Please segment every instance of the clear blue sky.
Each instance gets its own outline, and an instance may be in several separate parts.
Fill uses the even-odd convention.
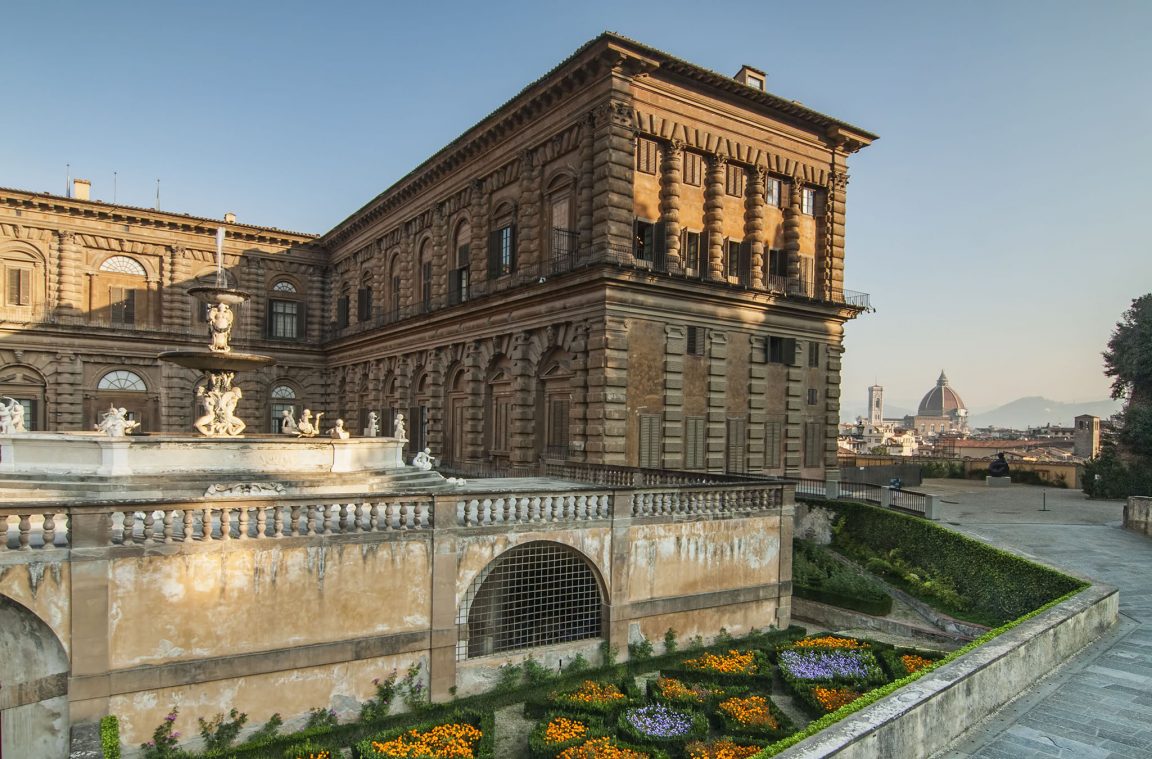
[[[119,203],[151,207],[160,177],[161,208],[216,218],[234,210],[242,222],[323,233],[602,30],[613,30],[718,72],[735,73],[744,62],[769,72],[769,90],[879,134],[882,139],[852,158],[848,205],[847,287],[871,293],[877,311],[848,324],[843,389],[845,408],[863,407],[866,386],[879,381],[893,404],[914,405],[943,368],[970,407],[978,410],[1033,393],[1068,402],[1107,397],[1099,352],[1130,299],[1152,290],[1149,224],[1152,174],[1152,1],[920,2],[446,2],[404,3],[400,11],[383,2],[109,2],[8,3],[0,89],[0,185],[62,194],[66,169],[93,182],[93,196],[111,202],[115,170]]]

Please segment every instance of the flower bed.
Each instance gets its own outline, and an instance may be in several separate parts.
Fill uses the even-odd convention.
[[[529,749],[532,757],[536,759],[554,759],[558,753],[567,748],[580,745],[595,737],[603,737],[604,733],[598,721],[593,718],[568,716],[560,714],[549,714],[537,724],[529,737]]]
[[[797,693],[799,700],[817,715],[821,715],[832,712],[860,697],[863,693],[851,687],[831,685],[817,685],[799,689]]]
[[[725,699],[717,704],[714,715],[722,730],[728,734],[760,737],[774,740],[795,731],[795,727],[771,699],[763,695],[753,694]]]
[[[766,691],[771,690],[772,674],[772,667],[770,659],[764,652],[757,650],[744,651],[732,649],[724,653],[705,653],[694,658],[684,660],[678,667],[661,669],[661,674],[665,677],[675,678],[685,682],[704,683],[714,683],[722,685],[738,684]]]
[[[667,754],[659,750],[640,749],[629,746],[609,737],[601,737],[592,739],[577,746],[566,749],[557,755],[556,759],[667,759]]]
[[[806,684],[821,683],[836,683],[861,687],[883,684],[888,679],[871,651],[863,649],[841,649],[802,648],[781,650],[778,655],[780,670],[785,680],[801,681]]]
[[[899,679],[934,664],[941,658],[939,654],[912,649],[901,648],[881,651],[878,658],[894,679]]]
[[[703,714],[687,710],[677,709],[662,703],[655,703],[631,708],[622,713],[618,719],[618,728],[622,738],[638,745],[665,748],[682,746],[687,740],[702,738],[707,734],[708,726],[707,721]]]
[[[614,714],[629,704],[628,684],[603,681],[586,680],[576,689],[565,691],[554,691],[548,695],[547,702],[554,709],[585,714],[602,715]]]
[[[686,682],[676,678],[666,677],[659,677],[647,683],[647,695],[652,700],[675,706],[690,708],[698,708],[713,702],[721,698],[746,689],[742,688],[720,688],[714,684],[694,682]]]
[[[491,759],[493,755],[493,717],[491,713],[460,712],[448,720],[420,725],[414,728],[391,730],[361,741],[354,748],[359,759]]]
[[[698,741],[687,744],[686,753],[688,759],[748,759],[754,756],[763,749],[763,746],[751,744],[740,743],[726,738],[709,741]]]

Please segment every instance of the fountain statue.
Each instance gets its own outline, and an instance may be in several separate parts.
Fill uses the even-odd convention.
[[[236,372],[275,364],[273,357],[235,352],[230,344],[235,317],[232,307],[243,303],[249,299],[249,293],[228,287],[223,270],[223,250],[224,228],[219,228],[217,236],[217,268],[215,285],[189,288],[188,293],[207,306],[207,320],[210,337],[209,350],[193,350],[171,351],[160,354],[161,360],[204,372],[209,382],[196,391],[205,412],[192,424],[200,434],[209,437],[238,437],[247,426],[236,413],[238,405],[243,396],[241,388],[234,380]]]

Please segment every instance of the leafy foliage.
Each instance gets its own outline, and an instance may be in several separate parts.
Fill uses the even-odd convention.
[[[793,540],[793,587],[795,596],[875,615],[884,615],[890,612],[893,600],[880,585],[868,577],[851,571],[833,558],[821,547],[805,541]]]
[[[1103,354],[1105,362],[1105,374],[1113,378],[1112,397],[1134,399],[1152,402],[1149,394],[1152,390],[1152,292],[1133,300],[1131,306],[1123,315],[1112,335]]]
[[[121,759],[121,753],[118,718],[114,715],[109,715],[102,718],[99,723],[101,744],[104,759]]]
[[[200,735],[204,742],[205,750],[209,752],[223,750],[230,747],[247,721],[248,717],[246,713],[242,713],[233,707],[227,717],[221,713],[216,714],[214,718],[207,721],[202,718],[198,718],[199,730]]]

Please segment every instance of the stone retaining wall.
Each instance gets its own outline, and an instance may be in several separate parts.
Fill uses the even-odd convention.
[[[1152,538],[1152,497],[1142,496],[1133,496],[1128,498],[1124,511],[1123,523],[1125,528]]]
[[[784,759],[835,757],[842,759],[873,759],[877,757],[932,756],[982,719],[1019,696],[1028,687],[1063,664],[1077,652],[1104,634],[1117,621],[1119,595],[1114,587],[1095,585],[1045,612],[778,755]]]

